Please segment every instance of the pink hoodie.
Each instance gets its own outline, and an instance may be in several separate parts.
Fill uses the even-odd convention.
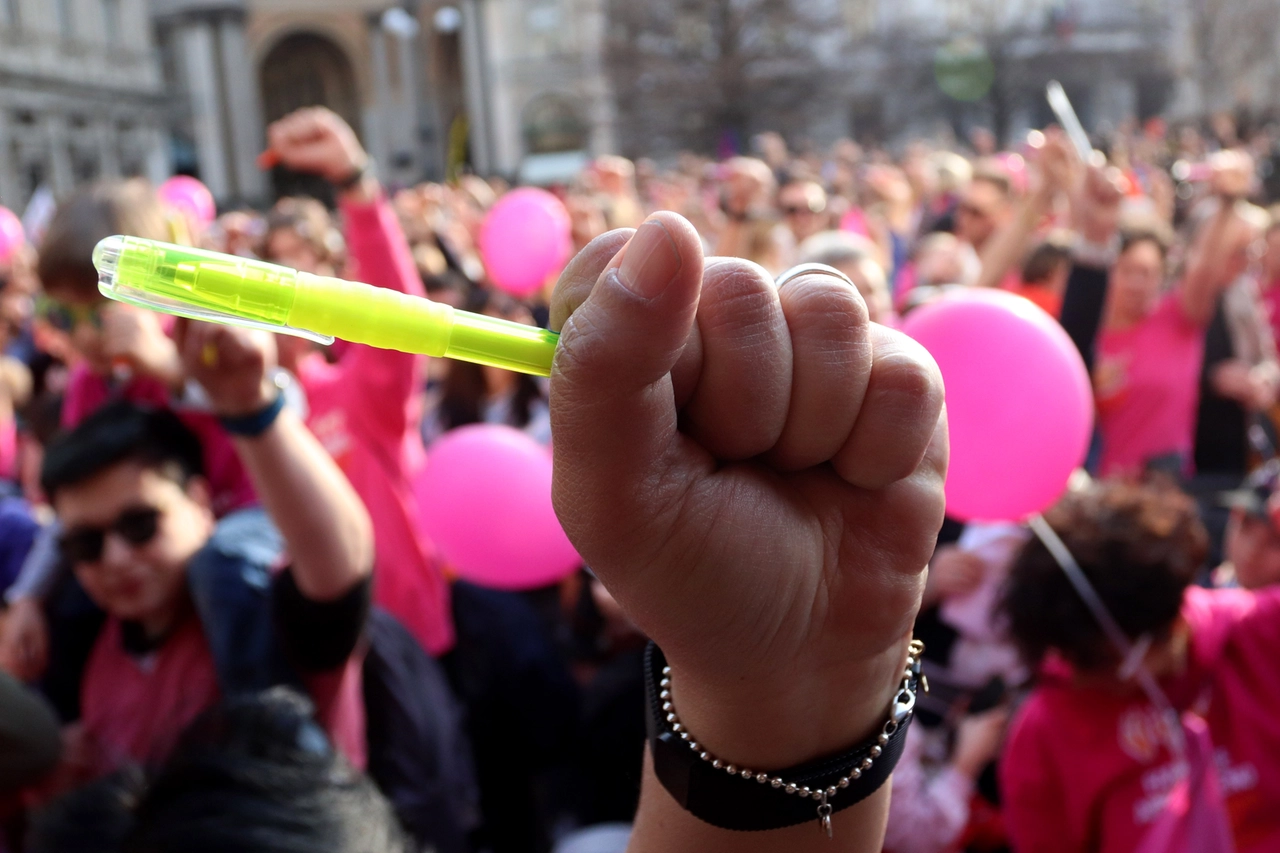
[[[1014,853],[1129,853],[1137,849],[1183,769],[1169,750],[1167,729],[1155,708],[1145,698],[1071,686],[1069,671],[1061,664],[1050,667],[1014,722],[1000,770],[1006,822]],[[1280,587],[1254,593],[1241,590],[1207,590],[1195,586],[1187,591],[1181,613],[1192,632],[1186,672],[1161,684],[1179,711],[1195,711],[1207,722],[1238,853],[1261,853],[1280,850],[1280,629]]]
[[[374,601],[397,617],[431,654],[439,655],[451,650],[454,640],[448,586],[439,569],[433,547],[419,529],[417,503],[410,484],[425,460],[419,432],[423,357],[358,345],[347,345],[336,364],[329,364],[319,352],[302,359],[298,378],[309,400],[308,425],[346,474],[372,517],[376,548]],[[395,214],[383,197],[368,205],[343,204],[345,231],[356,278],[376,286],[420,296],[425,292]]]

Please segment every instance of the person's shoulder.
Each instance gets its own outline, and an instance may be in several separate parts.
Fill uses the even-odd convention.
[[[1211,664],[1221,657],[1228,645],[1273,647],[1280,653],[1280,585],[1257,590],[1189,588],[1184,598],[1181,617],[1191,630],[1196,658],[1206,664]]]

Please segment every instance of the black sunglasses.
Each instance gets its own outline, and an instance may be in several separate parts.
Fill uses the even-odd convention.
[[[110,533],[118,536],[131,546],[140,547],[150,542],[158,532],[161,510],[151,507],[135,507],[123,511],[114,522],[104,527],[77,527],[63,532],[58,541],[62,555],[72,563],[94,563],[102,558],[106,537]]]

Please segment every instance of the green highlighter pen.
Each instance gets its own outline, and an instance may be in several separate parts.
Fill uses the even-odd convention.
[[[548,377],[559,335],[536,327],[457,310],[448,305],[365,284],[309,274],[250,259],[132,237],[114,236],[102,240],[94,249],[93,262],[99,273],[99,290],[109,298],[166,313],[198,320],[251,327],[304,337],[327,345],[337,338],[385,349],[458,359]]]

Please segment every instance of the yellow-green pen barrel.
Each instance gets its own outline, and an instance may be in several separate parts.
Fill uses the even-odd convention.
[[[452,332],[446,356],[540,376],[549,376],[559,335],[541,328],[463,311],[454,311]]]
[[[453,311],[450,306],[365,284],[300,273],[296,285],[296,292],[287,322],[291,326],[350,341],[389,349],[443,357],[448,343]]]
[[[437,357],[444,356],[548,377],[559,335],[540,328],[452,309],[449,305],[333,278],[299,274],[288,325],[355,342]]]
[[[93,252],[103,294],[136,305],[208,322],[231,323],[304,336],[327,344],[337,338],[381,348],[460,359],[543,376],[549,375],[559,335],[539,328],[461,311],[420,297],[335,278],[316,276],[259,261],[131,237],[115,236],[102,240]]]

